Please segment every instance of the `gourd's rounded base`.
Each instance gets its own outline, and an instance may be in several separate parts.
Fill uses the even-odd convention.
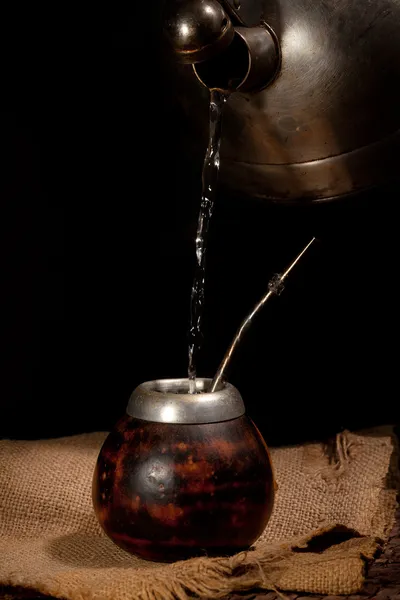
[[[126,415],[106,439],[98,458],[93,481],[93,504],[99,521],[106,534],[123,549],[146,560],[165,562],[171,562],[196,556],[217,556],[230,555],[249,548],[263,532],[271,514],[274,498],[274,482],[268,450],[258,430],[247,416],[223,422],[203,424],[172,424],[143,421]]]
[[[118,535],[109,535],[114,543],[124,550],[144,560],[154,562],[171,563],[182,560],[198,557],[215,557],[232,556],[242,551],[249,550],[249,546],[235,547],[218,546],[206,548],[196,547],[173,546],[170,544],[155,544],[149,541],[141,540],[136,540],[120,539]]]

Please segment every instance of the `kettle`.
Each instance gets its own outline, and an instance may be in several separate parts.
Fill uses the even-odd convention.
[[[355,0],[167,0],[164,21],[165,34],[180,65],[175,66],[183,83],[180,87],[181,103],[191,107],[189,117],[198,121],[200,131],[207,128],[207,110],[197,110],[208,89],[218,89],[230,95],[225,108],[221,155],[220,184],[237,195],[284,203],[315,203],[356,194],[397,178],[400,151],[400,0],[377,0],[361,3]]]

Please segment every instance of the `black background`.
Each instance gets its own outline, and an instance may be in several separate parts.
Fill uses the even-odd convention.
[[[81,9],[21,12],[3,18],[2,84],[4,104],[0,112],[1,192],[1,312],[0,435],[34,439],[110,428],[123,412],[132,389],[142,381],[160,377],[185,376],[187,364],[186,335],[194,260],[194,238],[200,195],[203,140],[190,140],[198,151],[189,154],[184,143],[190,128],[176,101],[167,53],[161,41],[161,6],[154,2],[128,8],[83,14]],[[322,437],[344,427],[360,427],[398,421],[398,219],[399,185],[394,183],[350,201],[304,209],[271,206],[220,193],[212,225],[209,250],[204,345],[198,373],[212,377],[240,321],[265,290],[272,273],[281,271],[314,234],[321,241],[288,281],[285,291],[258,318],[234,362],[229,379],[241,390],[249,411],[271,444]]]

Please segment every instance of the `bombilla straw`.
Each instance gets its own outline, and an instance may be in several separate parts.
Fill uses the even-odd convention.
[[[283,283],[284,281],[292,270],[316,239],[314,236],[311,240],[303,249],[282,274],[277,274],[271,279],[268,285],[268,291],[262,298],[245,319],[237,331],[235,336],[222,361],[212,382],[210,391],[211,393],[217,390],[223,378],[235,349],[240,342],[245,332],[251,324],[253,318],[258,312],[273,295],[279,295],[283,290]]]

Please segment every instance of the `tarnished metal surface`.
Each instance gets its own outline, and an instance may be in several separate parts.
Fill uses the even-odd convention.
[[[282,57],[281,71],[271,85],[262,91],[250,94],[234,93],[227,102],[221,151],[221,183],[240,194],[279,201],[321,200],[351,193],[398,176],[400,115],[400,0],[378,0],[366,3],[353,0],[272,0],[263,2],[263,18],[274,31],[279,41]],[[191,80],[191,73],[185,72],[186,82],[191,99],[194,95],[188,88],[198,85],[198,106],[192,106],[192,118],[203,120],[200,84]]]
[[[349,152],[317,160],[284,164],[267,164],[230,160],[223,156],[221,163],[221,179],[224,186],[237,191],[248,197],[263,198],[278,202],[316,202],[331,199],[337,196],[359,191],[399,177],[400,143],[400,130],[393,135],[374,143]]]

